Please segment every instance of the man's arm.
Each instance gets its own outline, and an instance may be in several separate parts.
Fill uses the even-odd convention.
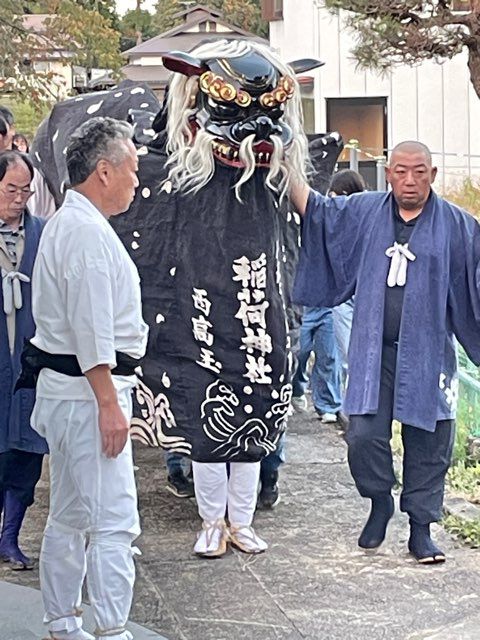
[[[290,191],[290,198],[294,206],[296,211],[301,215],[305,215],[306,209],[310,188],[306,182],[301,181],[292,183]]]
[[[112,291],[113,279],[109,258],[104,239],[100,236],[97,228],[86,225],[78,229],[75,237],[76,247],[70,250],[77,260],[67,268],[67,298],[66,311],[76,344],[75,352],[81,369],[93,390],[98,406],[98,422],[102,443],[103,453],[108,457],[116,457],[124,448],[128,435],[128,422],[120,407],[110,371],[116,364],[114,340],[114,307]]]
[[[108,457],[116,457],[123,449],[127,441],[129,430],[129,424],[119,405],[116,391],[113,383],[109,365],[105,364],[100,364],[85,372],[86,377],[91,386],[97,401],[99,412],[99,428],[102,440],[102,451]]]

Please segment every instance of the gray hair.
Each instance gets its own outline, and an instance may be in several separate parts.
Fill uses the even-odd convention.
[[[133,137],[133,127],[126,122],[108,117],[94,117],[85,122],[76,129],[71,136],[66,152],[66,161],[70,185],[75,186],[82,183],[92,174],[100,160],[104,159],[116,165],[122,162],[128,153],[125,142]]]

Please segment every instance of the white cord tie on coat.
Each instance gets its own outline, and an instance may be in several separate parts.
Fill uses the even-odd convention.
[[[385,252],[386,256],[391,258],[390,268],[387,279],[387,284],[389,287],[400,286],[404,286],[406,282],[408,260],[413,261],[417,258],[408,248],[408,243],[402,244],[394,242],[393,246],[389,247]]]
[[[23,304],[21,286],[21,282],[30,282],[30,278],[18,271],[12,271],[8,272],[2,268],[2,289],[4,305],[4,312],[7,316],[11,315],[14,309],[21,309]]]

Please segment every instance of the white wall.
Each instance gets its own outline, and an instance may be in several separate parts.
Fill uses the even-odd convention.
[[[440,171],[437,184],[439,188],[460,181],[464,176],[480,177],[480,102],[470,83],[465,52],[440,65],[429,61],[415,67],[397,67],[383,77],[373,72],[358,70],[350,52],[354,42],[354,35],[345,28],[342,18],[330,14],[318,0],[284,0],[284,20],[270,23],[270,42],[285,61],[308,57],[319,58],[325,62],[325,67],[307,74],[315,77],[316,131],[326,131],[326,98],[357,97],[387,97],[388,111],[388,148],[405,139],[418,139],[430,147]]]

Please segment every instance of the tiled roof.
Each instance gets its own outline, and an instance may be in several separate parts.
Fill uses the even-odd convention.
[[[219,17],[220,13],[209,10],[202,6],[196,6],[189,10],[181,13],[185,15],[198,13],[198,17],[193,17],[182,24],[152,38],[124,52],[123,55],[129,59],[146,56],[156,55],[173,50],[189,51],[201,42],[208,38],[213,39],[233,38],[238,39],[248,39],[269,44],[266,40],[252,33],[230,24]],[[228,29],[228,31],[189,31],[192,27],[207,21]]]

